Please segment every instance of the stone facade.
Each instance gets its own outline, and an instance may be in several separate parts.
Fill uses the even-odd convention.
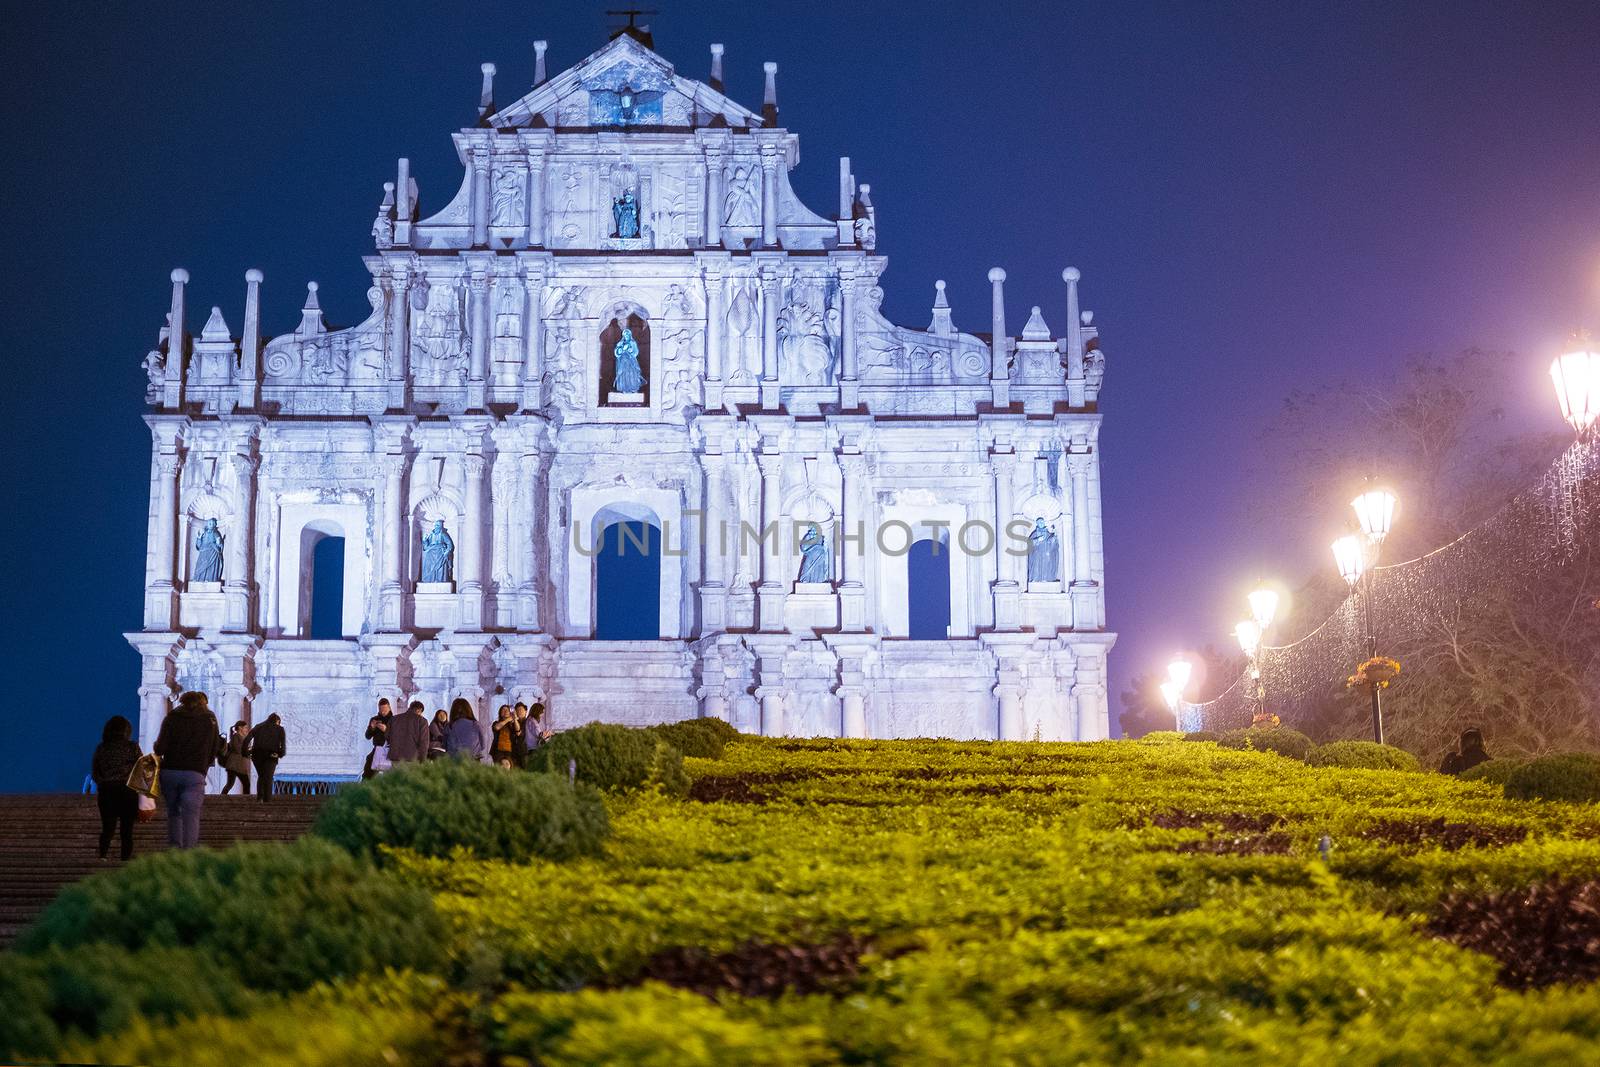
[[[1053,339],[1037,307],[1019,336],[1006,335],[1001,270],[993,270],[992,334],[959,332],[940,282],[926,330],[893,325],[882,314],[875,205],[842,160],[837,217],[813,214],[790,189],[798,136],[778,125],[773,64],[761,114],[722,94],[718,45],[709,84],[681,77],[640,35],[624,31],[583,62],[496,109],[487,64],[480,124],[453,135],[465,180],[444,209],[425,217],[404,159],[374,221],[369,318],[348,330],[327,327],[312,282],[297,330],[267,341],[259,333],[260,272],[248,273],[241,338],[214,308],[197,337],[186,332],[186,272],[174,271],[169,322],[145,362],[153,446],[143,629],[127,637],[142,656],[141,739],[147,744],[178,691],[207,690],[224,721],[282,713],[291,740],[285,774],[349,774],[361,765],[363,724],[379,694],[441,706],[464,695],[483,712],[511,699],[543,699],[557,727],[596,719],[640,724],[709,714],[762,734],[1100,740],[1109,734],[1097,407],[1104,364],[1092,315],[1078,311],[1078,271],[1065,270],[1066,332]],[[648,522],[662,533],[657,640],[597,640],[597,539],[616,522]],[[909,542],[936,540],[950,575],[950,626],[944,640],[911,639]],[[342,638],[309,637],[312,555],[323,537],[344,538]],[[421,582],[421,538],[438,521],[454,540],[451,581]],[[213,518],[224,539],[221,581],[194,581],[197,534]],[[643,389],[622,396],[611,381],[622,327],[637,340]],[[799,582],[800,536],[814,522],[825,537],[827,581]],[[1022,539],[1039,518],[1059,539],[1053,573],[1038,574]]]

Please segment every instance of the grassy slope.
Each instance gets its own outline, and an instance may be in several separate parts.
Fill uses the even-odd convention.
[[[494,1000],[474,999],[490,1048],[548,1063],[1099,1062],[1579,1063],[1600,1055],[1600,990],[1595,985],[1522,994],[1497,987],[1495,961],[1429,937],[1419,927],[1446,892],[1505,889],[1555,877],[1600,878],[1600,808],[1506,802],[1492,789],[1431,775],[1312,769],[1285,759],[1188,743],[1075,745],[752,741],[731,746],[722,761],[688,761],[708,802],[637,795],[610,801],[616,835],[603,859],[527,865],[406,858],[402,868],[431,886],[471,969],[494,975]],[[726,953],[752,941],[811,946],[848,933],[873,945],[847,995],[707,998],[634,978],[657,952],[688,945]],[[1446,840],[1426,819],[1465,825]],[[1333,841],[1329,864],[1317,858],[1322,834]],[[171,1048],[183,1035],[151,1034]]]

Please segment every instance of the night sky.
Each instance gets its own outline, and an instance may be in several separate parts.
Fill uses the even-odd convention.
[[[1258,524],[1251,506],[1273,490],[1245,476],[1262,430],[1291,388],[1367,373],[1377,382],[1409,352],[1481,345],[1528,355],[1510,410],[1545,417],[1548,357],[1578,322],[1600,323],[1600,4],[1472,2],[1377,4],[901,3],[656,4],[655,45],[684,75],[705,78],[710,41],[725,42],[729,93],[758,108],[764,60],[776,60],[782,123],[802,135],[795,189],[815,210],[832,214],[840,154],[873,189],[890,319],[925,327],[935,278],[946,278],[958,328],[988,330],[987,269],[1005,267],[1011,332],[1037,303],[1055,332],[1064,326],[1063,266],[1077,265],[1107,353],[1103,451],[1114,718],[1122,685],[1179,647],[1224,639],[1258,573],[1297,579],[1322,562],[1327,538],[1292,514]],[[208,3],[23,5],[8,13],[4,65],[3,315],[5,497],[20,505],[7,522],[4,591],[9,698],[0,743],[0,790],[75,788],[106,715],[136,713],[137,658],[119,635],[140,624],[149,453],[140,363],[163,319],[173,266],[191,270],[189,327],[196,333],[213,303],[240,330],[246,268],[264,270],[263,331],[292,330],[308,279],[318,279],[329,322],[348,325],[366,316],[368,229],[396,156],[409,155],[428,211],[444,204],[461,176],[448,134],[473,121],[481,61],[495,61],[502,105],[532,85],[532,40],[549,39],[552,74],[605,44],[604,4]]]

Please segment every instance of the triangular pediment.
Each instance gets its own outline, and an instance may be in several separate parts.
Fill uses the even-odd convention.
[[[494,111],[485,124],[500,129],[535,126],[602,127],[711,125],[718,117],[729,126],[761,126],[761,117],[706,84],[676,75],[670,62],[628,34],[621,34],[583,61],[553,77],[514,102]]]

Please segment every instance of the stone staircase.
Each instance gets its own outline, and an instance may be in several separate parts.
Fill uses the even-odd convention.
[[[8,947],[64,886],[99,871],[115,869],[120,842],[114,835],[108,861],[97,859],[99,820],[95,797],[87,795],[39,794],[31,795],[0,795],[0,948]],[[290,841],[307,832],[326,796],[275,796],[269,805],[251,797],[211,795],[205,798],[202,816],[201,845],[218,848],[240,841]],[[136,826],[134,857],[167,849],[165,807],[160,805],[153,821]]]

